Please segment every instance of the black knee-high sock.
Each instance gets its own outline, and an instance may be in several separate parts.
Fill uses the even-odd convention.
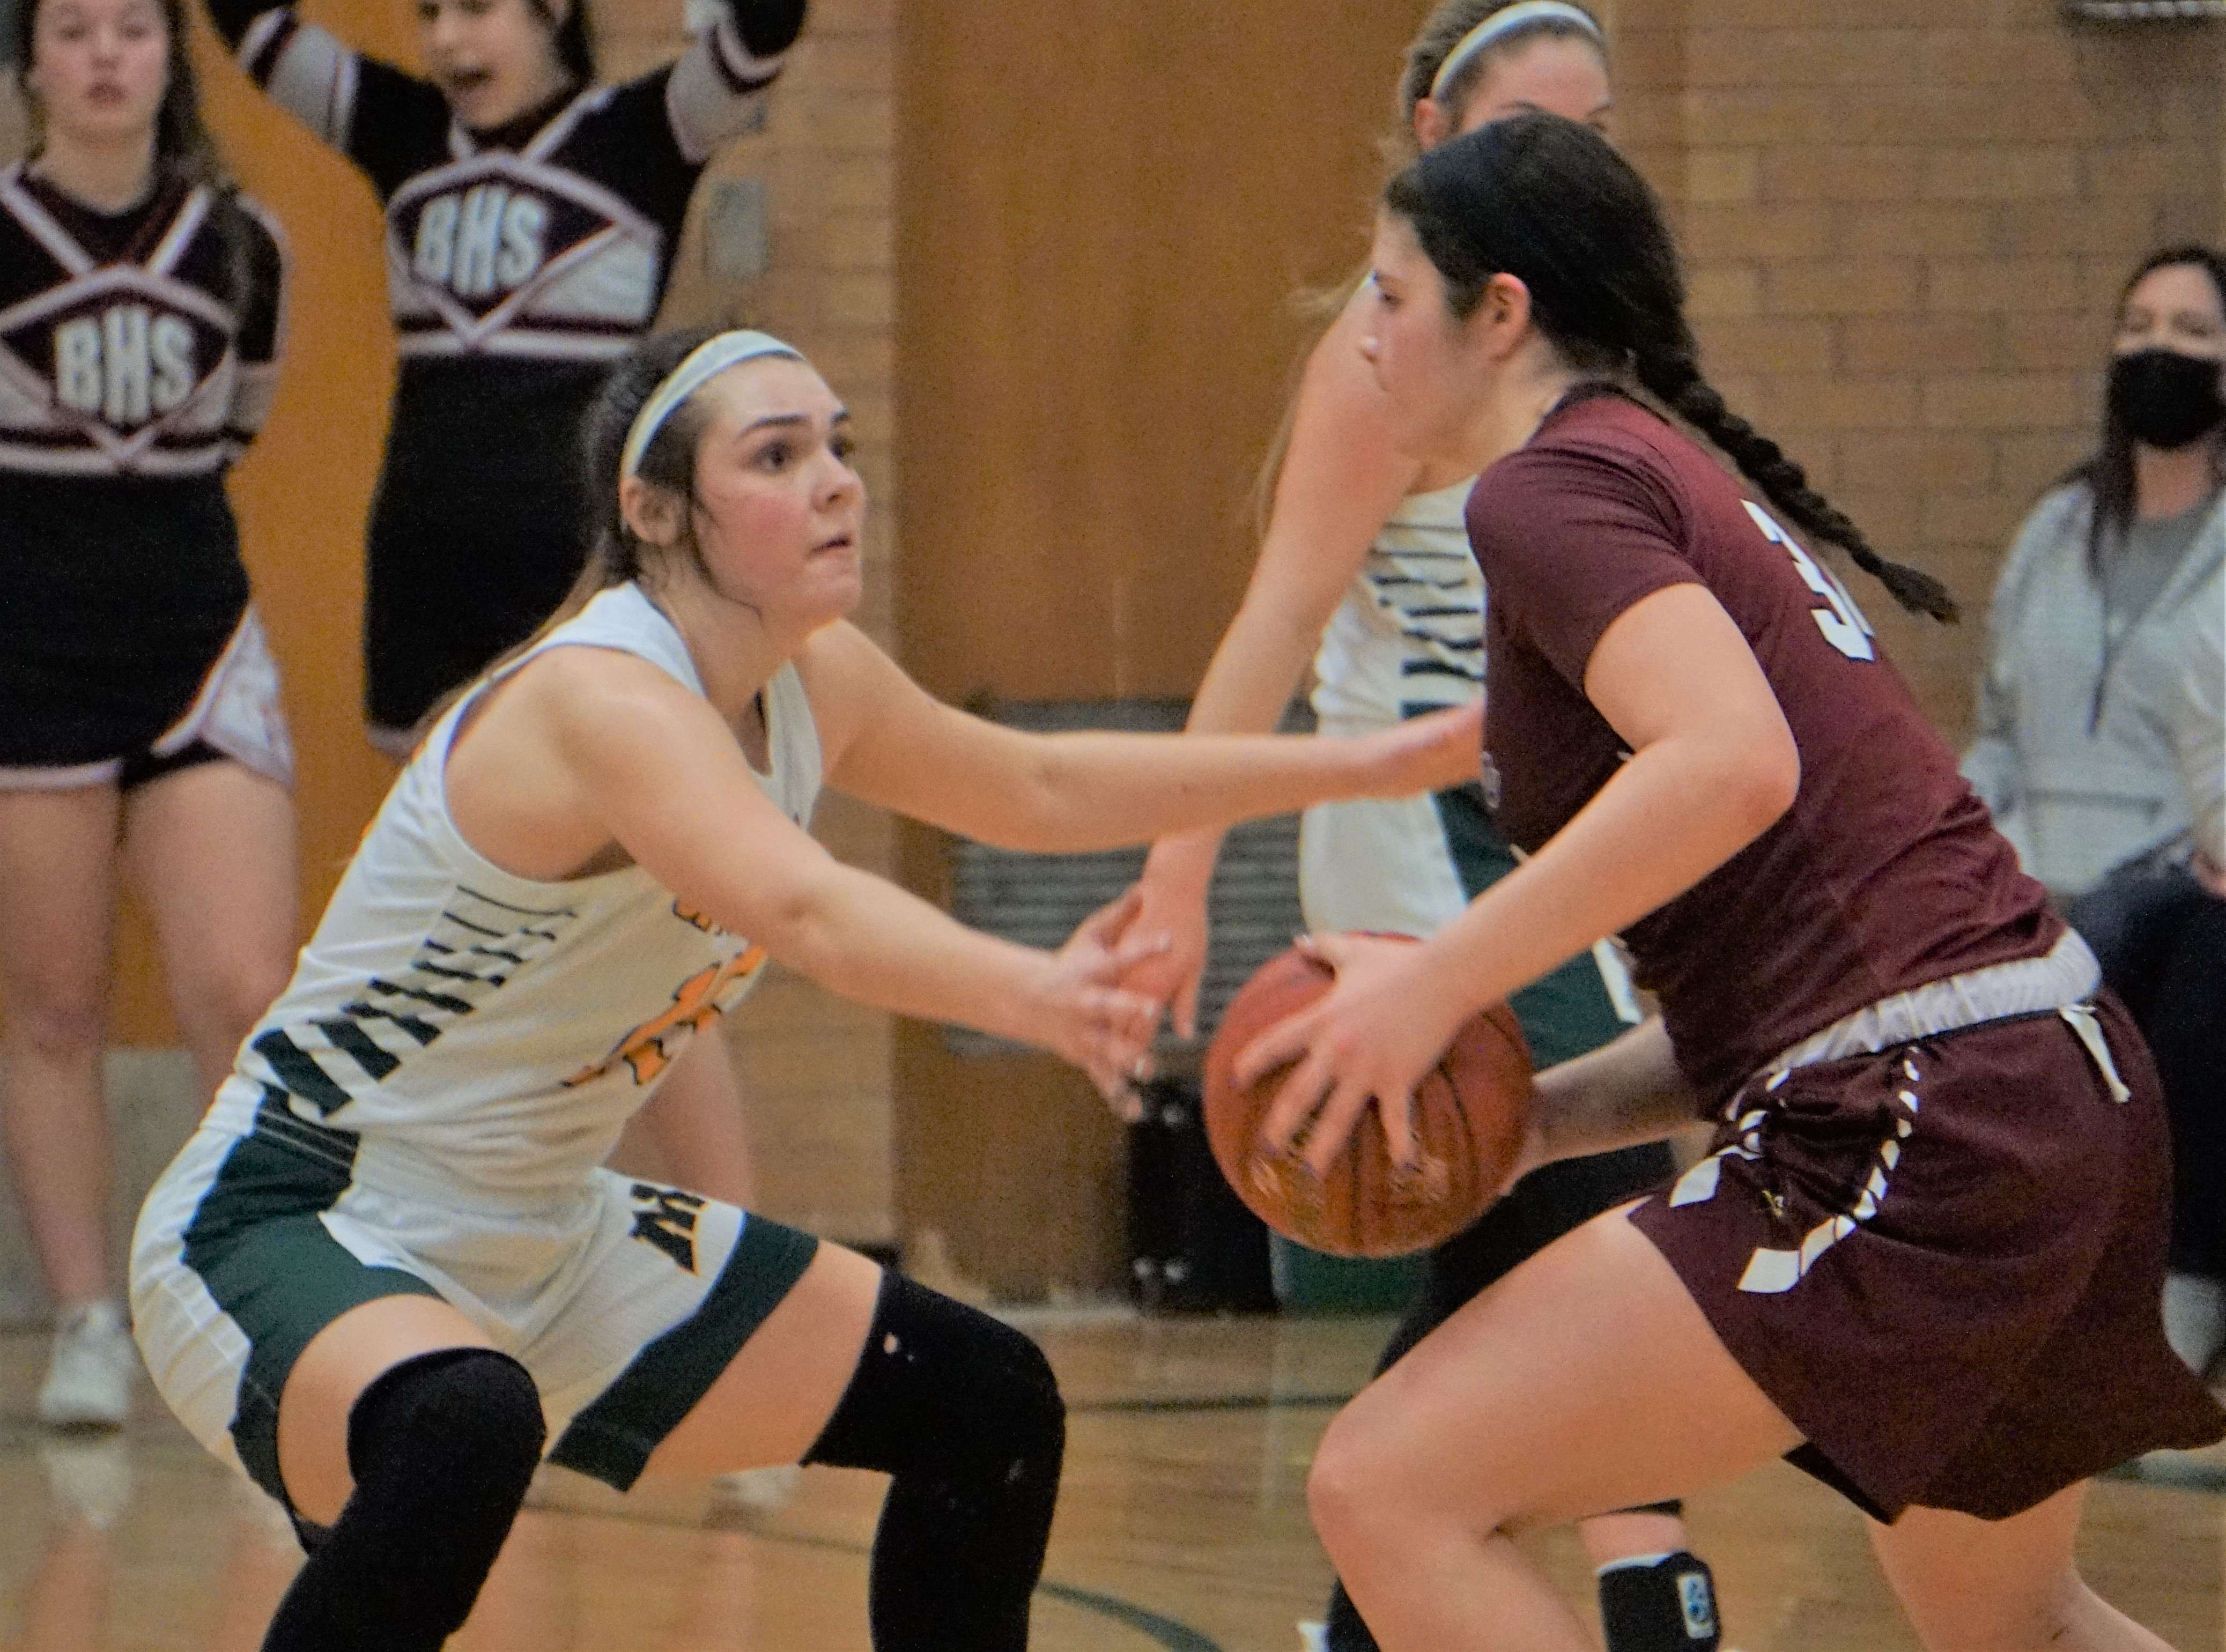
[[[869,1600],[873,1645],[884,1652],[1026,1652],[1030,1597],[1041,1570],[1063,1459],[1065,1414],[1050,1368],[1032,1340],[988,1316],[893,1274],[885,1277],[862,1360],[837,1409],[805,1461],[878,1471],[894,1477],[874,1542]]]
[[[457,1348],[409,1359],[381,1376],[359,1397],[350,1418],[348,1452],[356,1486],[335,1525],[315,1538],[312,1553],[285,1595],[263,1642],[263,1652],[436,1652],[465,1621],[520,1507],[542,1449],[545,1427],[535,1385],[518,1363],[490,1350]]]

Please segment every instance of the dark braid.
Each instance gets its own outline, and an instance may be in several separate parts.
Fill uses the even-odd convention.
[[[1733,459],[1740,472],[1757,485],[1768,500],[1810,532],[1844,548],[1857,566],[1882,582],[1902,607],[1951,624],[1959,618],[1959,608],[1949,591],[1930,574],[1879,556],[1850,518],[1810,486],[1803,468],[1784,454],[1778,445],[1729,410],[1720,394],[1707,383],[1691,353],[1639,352],[1635,356],[1634,371],[1642,385]]]
[[[1447,303],[1457,319],[1472,315],[1493,276],[1505,272],[1525,283],[1536,325],[1571,367],[1596,377],[1633,379],[1727,454],[1771,504],[1811,536],[1841,546],[1860,569],[1879,580],[1904,607],[1949,622],[1959,617],[1953,596],[1931,575],[1879,556],[1852,521],[1822,496],[1780,447],[1731,411],[1701,372],[1696,343],[1685,317],[1682,273],[1657,200],[1639,175],[1594,130],[1554,115],[1533,112],[1493,124],[1432,149],[1394,177],[1384,195],[1387,210],[1408,222],[1447,286]]]

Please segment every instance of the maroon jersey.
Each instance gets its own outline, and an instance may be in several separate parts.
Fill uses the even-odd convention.
[[[1489,592],[1486,747],[1500,823],[1513,842],[1535,852],[1607,783],[1631,752],[1582,692],[1593,647],[1615,618],[1656,590],[1685,582],[1708,588],[1739,627],[1776,695],[1801,755],[1799,792],[1787,814],[1729,862],[1626,931],[1640,983],[1657,994],[1682,1070],[1703,1095],[1716,1099],[1801,1038],[1881,997],[1959,972],[2047,950],[2062,929],[1909,694],[1844,588],[1701,450],[1635,401],[1607,392],[1580,395],[1552,413],[1530,443],[1484,473],[1468,505],[1467,526]]]

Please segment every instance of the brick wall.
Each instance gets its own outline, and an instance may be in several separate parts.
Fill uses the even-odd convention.
[[[2168,239],[2217,239],[2222,230],[2222,31],[2211,27],[2071,27],[2043,0],[1620,0],[1616,10],[1620,138],[1676,208],[1706,364],[1732,403],[1784,444],[1885,552],[1932,569],[1964,599],[1970,622],[1951,630],[1905,621],[1875,585],[1852,581],[1934,720],[1961,740],[1983,635],[1979,622],[2002,550],[2038,489],[2083,453],[2099,412],[2099,371],[2121,280],[2142,253]]]
[[[672,325],[728,320],[761,326],[795,342],[810,355],[853,412],[861,444],[858,463],[873,498],[867,542],[867,594],[860,621],[881,640],[888,641],[898,518],[893,487],[894,81],[897,0],[814,0],[810,29],[778,89],[766,129],[722,150],[700,187],[663,319]],[[890,1152],[890,1021],[775,970],[729,1028],[753,1102],[763,1207],[768,1214],[844,1240],[883,1242],[895,1236]],[[758,179],[766,187],[768,265],[761,277],[739,285],[710,271],[703,219],[724,181]],[[603,73],[619,79],[669,58],[681,44],[677,0],[593,0]],[[817,835],[843,859],[880,872],[894,864],[889,822],[876,812],[830,796],[816,823]]]

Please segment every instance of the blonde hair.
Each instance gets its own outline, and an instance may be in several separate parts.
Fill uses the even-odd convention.
[[[1378,144],[1392,173],[1411,162],[1421,153],[1414,126],[1415,111],[1423,98],[1434,97],[1457,130],[1468,104],[1491,66],[1542,38],[1578,40],[1599,53],[1606,67],[1605,30],[1549,15],[1515,26],[1459,66],[1445,86],[1432,88],[1447,60],[1479,25],[1521,0],[1439,0],[1404,52],[1395,98],[1395,121]],[[1283,410],[1254,484],[1255,532],[1263,533],[1272,515],[1275,495],[1295,423],[1306,365],[1325,334],[1344,311],[1367,277],[1364,265],[1334,287],[1305,289],[1294,296],[1293,309],[1313,324],[1290,373]],[[1591,8],[1580,4],[1576,9],[1592,16]]]

